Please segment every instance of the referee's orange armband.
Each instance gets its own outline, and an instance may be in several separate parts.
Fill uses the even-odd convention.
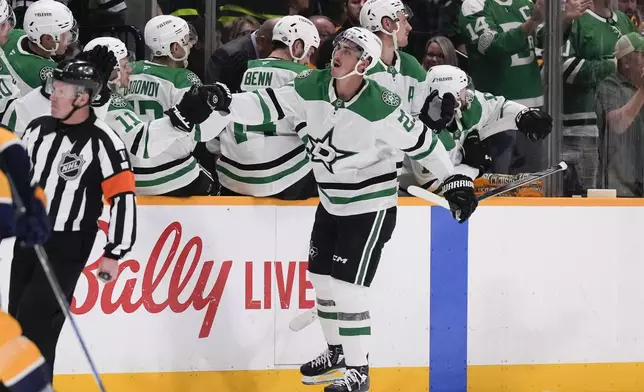
[[[106,179],[102,183],[102,189],[105,200],[112,205],[112,198],[118,194],[127,193],[135,193],[135,178],[133,172],[129,170],[125,171],[122,171]]]

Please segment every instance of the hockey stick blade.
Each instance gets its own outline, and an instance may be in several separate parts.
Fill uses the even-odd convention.
[[[567,164],[563,161],[558,164],[541,172],[532,173],[523,178],[487,192],[482,195],[478,198],[479,202],[491,197],[497,196],[508,192],[519,187],[538,180],[567,169]],[[448,201],[442,197],[417,186],[409,186],[407,190],[410,194],[435,204],[449,210],[450,209]]]
[[[312,309],[305,312],[299,314],[294,318],[293,318],[289,324],[290,329],[295,332],[299,331],[303,329],[314,322],[318,317],[316,309]]]
[[[53,272],[45,250],[43,245],[37,244],[33,247],[57,301],[65,317],[70,323],[89,365],[96,383],[101,392],[106,392],[105,387],[99,375],[98,371],[77,325],[69,309],[69,304],[62,289],[58,280]],[[5,173],[7,179],[11,190],[13,202],[14,202],[19,215],[26,213],[26,208],[17,191],[14,181],[8,173]]]

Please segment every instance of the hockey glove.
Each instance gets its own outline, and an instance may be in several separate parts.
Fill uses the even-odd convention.
[[[527,108],[518,113],[516,120],[517,129],[524,134],[532,142],[545,139],[552,131],[553,120],[549,114],[542,110],[537,108]]]
[[[483,175],[489,168],[492,162],[491,158],[487,152],[486,143],[480,140],[479,134],[477,130],[468,133],[462,146],[463,157],[461,163],[480,170],[477,178]]]
[[[173,126],[178,129],[185,132],[191,132],[194,125],[199,124],[206,120],[211,114],[213,110],[209,102],[209,93],[197,86],[192,86],[183,96],[179,103],[165,112],[170,119]]]
[[[419,115],[421,121],[430,128],[437,132],[445,128],[453,120],[457,106],[456,98],[450,93],[445,93],[442,99],[438,97],[438,90],[434,90],[426,99]]]
[[[478,201],[474,191],[474,185],[472,179],[464,175],[459,174],[455,174],[446,179],[442,185],[443,195],[449,203],[452,216],[460,223],[465,222],[472,214],[475,210],[478,204]]]
[[[217,81],[214,85],[206,85],[201,88],[209,93],[208,101],[213,111],[217,111],[226,113],[226,114],[230,113],[229,108],[232,101],[232,95],[230,91],[226,85]]]
[[[101,107],[107,103],[111,95],[108,84],[110,77],[118,62],[112,51],[109,50],[107,46],[99,45],[90,50],[81,52],[76,57],[76,59],[90,62],[95,65],[101,74],[103,87],[99,94],[92,103],[92,106],[97,107]]]
[[[46,200],[42,188],[36,187],[30,200],[24,200],[25,210],[23,214],[18,215],[16,223],[16,237],[21,245],[31,247],[35,245],[45,243],[51,232],[51,225],[45,208]]]

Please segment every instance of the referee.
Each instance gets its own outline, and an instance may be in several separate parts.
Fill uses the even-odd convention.
[[[98,270],[99,276],[106,281],[113,280],[118,275],[118,262],[131,248],[135,241],[136,227],[135,181],[125,146],[114,131],[97,118],[90,104],[102,89],[102,76],[91,62],[72,59],[59,63],[47,85],[51,95],[51,115],[34,119],[26,128],[23,140],[31,160],[33,177],[44,190],[47,197],[48,215],[52,225],[52,234],[44,246],[49,257],[52,269],[70,303],[78,280],[89,258],[98,230],[97,223],[103,209],[103,197],[110,205],[110,218],[107,242]],[[33,248],[24,248],[16,242],[11,270],[8,311],[22,325],[24,335],[37,345],[49,365],[49,375],[53,376],[54,361],[57,341],[65,320]]]

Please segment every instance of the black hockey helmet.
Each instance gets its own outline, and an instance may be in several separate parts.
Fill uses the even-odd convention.
[[[86,61],[75,59],[68,59],[60,62],[52,72],[52,79],[58,81],[83,87],[90,94],[90,102],[94,101],[101,91],[103,87],[103,78],[101,74],[94,64]]]

